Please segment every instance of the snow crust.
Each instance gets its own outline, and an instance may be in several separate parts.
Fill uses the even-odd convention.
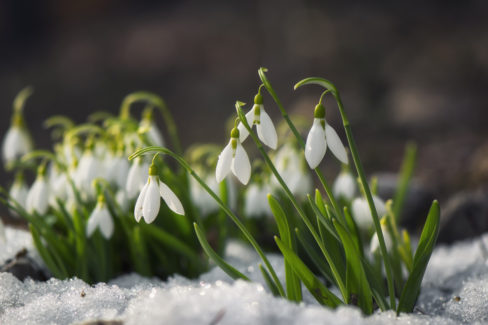
[[[363,317],[358,308],[347,306],[333,310],[317,305],[304,290],[306,303],[296,304],[272,296],[263,284],[258,266],[259,260],[252,250],[235,242],[229,244],[226,257],[236,267],[256,282],[233,281],[217,267],[193,281],[177,275],[166,281],[144,278],[136,274],[122,276],[106,284],[102,283],[91,286],[76,278],[63,281],[54,279],[44,282],[38,282],[28,279],[22,282],[9,273],[0,273],[0,324],[77,324],[90,321],[120,321],[124,324],[233,324],[433,324],[488,323],[488,265],[480,245],[483,240],[488,244],[488,234],[483,237],[449,246],[441,246],[435,250],[425,276],[422,290],[415,313],[396,316],[394,312],[379,312],[369,317]],[[13,256],[23,247],[31,249],[32,245],[29,235],[21,231],[7,228],[7,242],[0,250],[0,263]],[[282,259],[277,255],[269,255],[270,261],[277,270],[280,278],[284,277]]]

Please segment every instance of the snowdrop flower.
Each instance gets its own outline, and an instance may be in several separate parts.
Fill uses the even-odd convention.
[[[26,202],[28,194],[28,189],[25,183],[23,178],[23,174],[19,173],[16,176],[15,180],[9,191],[9,193],[10,197],[22,207],[24,208],[26,206]],[[16,211],[11,210],[10,211],[13,215],[17,215]]]
[[[349,171],[342,171],[336,179],[333,185],[333,192],[336,197],[342,198],[348,201],[352,200],[355,194],[356,188],[356,181]]]
[[[390,252],[393,247],[393,241],[391,236],[386,225],[387,220],[383,217],[380,221],[381,225],[381,229],[384,237],[386,247],[388,252]],[[370,252],[373,254],[379,251],[380,246],[379,243],[379,239],[377,234],[376,231],[371,239],[370,246]]]
[[[137,157],[129,169],[127,180],[125,187],[127,196],[129,199],[133,199],[137,197],[137,196],[145,185],[146,181],[147,170],[149,169],[149,164],[143,161],[141,157]]]
[[[356,223],[359,228],[365,230],[370,229],[373,225],[373,220],[369,206],[367,200],[364,198],[356,198],[352,203],[352,212]],[[377,211],[379,218],[383,217],[387,212],[385,204],[383,200],[377,196],[373,194],[373,201]]]
[[[41,215],[45,214],[48,210],[49,190],[49,186],[48,182],[46,178],[46,170],[43,164],[39,169],[37,177],[29,191],[26,200],[26,208],[27,212],[32,213],[36,212]]]
[[[80,193],[84,195],[86,199],[87,198],[94,198],[95,194],[95,190],[92,184],[95,178],[102,176],[104,172],[102,162],[96,157],[91,149],[87,149],[83,154],[80,159],[76,173],[74,179],[76,186],[80,189]]]
[[[106,204],[105,199],[103,195],[99,195],[97,204],[95,208],[91,214],[88,220],[86,228],[87,237],[91,237],[91,236],[98,227],[102,234],[107,240],[111,238],[114,230],[114,224],[111,216]]]
[[[217,203],[203,187],[192,177],[190,180],[190,196],[192,201],[202,217],[208,216],[210,214],[219,210],[220,207]],[[213,175],[207,175],[202,177],[211,190],[215,192],[215,193],[219,193],[219,185]],[[201,172],[198,173],[201,174]]]
[[[241,144],[239,137],[240,132],[237,128],[233,128],[231,132],[231,139],[219,156],[216,168],[216,181],[219,183],[225,178],[230,171],[237,177],[242,184],[246,185],[249,181],[251,170],[250,162],[247,154]]]
[[[124,156],[123,151],[119,151],[119,153],[115,155],[112,154],[106,159],[107,179],[110,183],[115,185],[120,188],[124,188],[126,186],[128,177],[129,169],[130,168],[128,159]]]
[[[129,203],[125,189],[119,189],[116,193],[115,200],[122,210],[127,211],[129,207]]]
[[[247,189],[245,194],[244,211],[246,217],[251,218],[256,218],[266,216],[273,216],[268,202],[267,195],[272,192],[270,186],[266,184],[262,184],[252,183]]]
[[[333,154],[344,164],[348,164],[348,157],[345,148],[336,132],[325,120],[325,107],[319,103],[315,108],[313,125],[307,137],[305,149],[305,157],[311,169],[315,169],[321,162],[325,154],[328,145]]]
[[[72,190],[70,185],[68,181],[67,174],[58,170],[56,166],[50,168],[49,186],[50,186],[49,204],[54,207],[57,207],[57,200],[65,201],[68,196],[69,191]]]
[[[143,188],[136,202],[134,213],[136,221],[139,222],[142,216],[148,224],[153,222],[159,213],[160,207],[160,197],[164,200],[170,209],[177,214],[184,215],[184,209],[179,199],[169,187],[159,179],[157,168],[153,163],[149,168],[149,176],[146,184]]]
[[[145,133],[150,143],[156,146],[164,147],[165,143],[161,132],[158,128],[153,119],[152,113],[152,109],[147,109],[143,114],[144,116],[139,125],[139,130]]]
[[[12,124],[7,133],[3,141],[2,148],[2,153],[5,165],[9,165],[25,154],[32,150],[32,142],[29,134],[24,124],[23,116],[19,113],[15,113],[12,120]]]
[[[306,168],[306,164],[299,151],[296,147],[286,142],[277,152],[274,161],[276,169],[283,179],[285,183],[289,188],[293,195],[303,197],[312,190],[312,179],[310,174]],[[273,175],[272,182],[274,187],[281,188],[281,186],[275,177]]]
[[[277,135],[276,130],[273,123],[271,119],[264,109],[262,96],[259,92],[255,97],[254,101],[254,105],[250,111],[245,115],[248,124],[251,127],[256,124],[256,128],[259,139],[266,145],[272,149],[276,149],[277,145]],[[238,128],[240,135],[239,139],[241,143],[248,137],[249,133],[248,131],[242,123],[239,123]]]

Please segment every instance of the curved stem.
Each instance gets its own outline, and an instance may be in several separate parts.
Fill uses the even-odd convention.
[[[303,85],[312,84],[317,84],[329,90],[333,95],[337,103],[349,145],[351,153],[356,169],[358,175],[362,183],[364,191],[372,216],[376,231],[378,235],[381,253],[385,266],[389,293],[390,297],[390,302],[392,309],[396,309],[395,295],[392,268],[386,246],[377,211],[375,207],[371,191],[368,184],[362,164],[360,160],[355,141],[353,137],[350,125],[341,99],[339,93],[334,85],[328,80],[321,78],[314,77],[305,79],[295,85],[294,89],[296,89]]]
[[[284,290],[277,276],[277,275],[263,251],[252,235],[234,213],[225,205],[217,194],[210,189],[208,185],[200,178],[186,161],[179,155],[166,148],[154,146],[138,150],[129,157],[129,161],[146,153],[153,152],[160,152],[168,155],[175,159],[181,166],[187,170],[190,174],[208,193],[217,203],[224,212],[231,218],[254,248],[265,264],[277,286],[281,296],[285,296]]]
[[[300,146],[304,151],[305,147],[305,143],[303,139],[288,115],[277,95],[267,78],[265,74],[267,69],[261,67],[258,71],[259,76],[263,84],[266,88],[269,94],[270,94],[280,110],[283,118],[284,118],[292,132],[296,138]],[[330,187],[326,181],[321,170],[317,166],[314,170],[320,181],[335,211],[336,215],[340,217],[340,221],[345,225],[345,219],[337,201],[334,196],[332,191]],[[325,93],[331,90],[327,90]]]
[[[165,123],[169,135],[177,153],[182,155],[182,149],[177,133],[177,128],[171,113],[166,104],[164,100],[159,96],[155,94],[148,92],[144,91],[140,91],[129,94],[125,97],[122,103],[120,113],[120,117],[123,119],[128,119],[130,116],[130,108],[133,103],[142,101],[150,103],[154,105],[159,109]]]
[[[320,236],[315,229],[313,225],[303,211],[290,190],[284,181],[266,152],[261,142],[252,130],[244,116],[240,103],[236,102],[236,107],[238,114],[241,118],[243,124],[248,131],[267,164],[284,190],[286,194],[303,221],[309,229],[327,260],[330,266],[342,295],[345,301],[348,301],[348,296],[346,287],[335,265],[321,239]]]

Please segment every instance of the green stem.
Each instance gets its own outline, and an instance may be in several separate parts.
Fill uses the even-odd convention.
[[[208,193],[219,205],[222,210],[231,218],[254,248],[265,264],[277,286],[281,296],[285,297],[285,293],[283,287],[278,278],[277,275],[263,251],[252,235],[245,227],[243,223],[239,219],[222,201],[217,194],[210,189],[206,183],[202,180],[182,157],[166,148],[153,146],[151,147],[144,148],[137,151],[129,157],[130,160],[149,152],[160,152],[168,155],[175,159],[182,167],[186,169],[189,173]],[[204,226],[199,225],[201,229]]]
[[[171,113],[167,106],[165,102],[161,97],[149,92],[144,91],[140,91],[129,94],[125,97],[122,103],[120,112],[120,116],[123,120],[129,118],[130,114],[130,107],[133,103],[137,102],[142,101],[148,102],[158,107],[163,118],[169,135],[176,152],[179,154],[182,154],[182,148],[177,133],[177,128]]]
[[[321,249],[329,264],[336,280],[338,286],[342,294],[345,301],[348,301],[348,297],[347,290],[337,269],[326,248],[323,244],[322,239],[315,229],[313,225],[303,211],[290,190],[275,167],[258,138],[252,130],[247,121],[242,110],[240,102],[236,102],[236,108],[242,123],[248,131],[267,164],[284,190],[287,196],[302,219],[312,234],[317,243]]]
[[[293,123],[289,117],[281,102],[266,76],[265,73],[267,69],[261,67],[258,71],[259,76],[265,87],[277,105],[281,112],[282,117],[284,118],[288,125],[290,129],[296,138],[300,146],[304,151],[305,147],[305,143],[303,139]],[[314,170],[320,181],[332,205],[337,216],[340,216],[342,224],[346,225],[344,217],[337,201],[334,196],[332,191],[330,187],[326,181],[321,170],[317,166]]]
[[[358,152],[355,141],[353,137],[349,121],[345,112],[341,98],[337,89],[331,82],[322,78],[313,77],[305,79],[296,84],[294,88],[295,90],[303,85],[310,84],[317,84],[329,90],[333,95],[337,103],[349,145],[352,157],[359,177],[363,186],[364,191],[372,216],[376,231],[378,236],[382,258],[385,265],[388,287],[390,298],[390,302],[392,309],[396,309],[395,293],[393,276],[391,263],[387,251],[386,246],[379,219],[374,203],[373,199]]]

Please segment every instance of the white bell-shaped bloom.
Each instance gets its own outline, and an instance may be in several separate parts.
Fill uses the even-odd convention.
[[[387,226],[386,225],[386,219],[382,218],[380,222],[381,222],[381,228],[383,235],[386,247],[388,252],[390,252],[393,247],[393,241]],[[377,233],[375,232],[371,239],[370,246],[370,252],[373,254],[380,250],[379,239]]]
[[[156,169],[154,165],[152,165],[149,170],[149,176],[146,184],[143,188],[136,202],[134,213],[136,221],[139,222],[142,216],[148,224],[153,222],[159,213],[160,207],[160,198],[162,198],[171,210],[177,214],[184,215],[184,209],[180,201],[173,191],[164,183],[159,178],[157,175]]]
[[[95,198],[95,189],[93,186],[93,182],[95,178],[103,176],[105,171],[104,170],[102,161],[95,156],[91,150],[87,150],[81,157],[78,165],[74,179],[75,184],[80,191],[80,194],[86,199]]]
[[[87,237],[91,237],[96,229],[98,228],[106,239],[110,239],[113,234],[114,228],[114,223],[111,216],[104,199],[102,195],[99,199],[95,208],[91,214],[88,220],[86,228]]]
[[[67,177],[66,173],[54,172],[50,177],[50,187],[49,204],[54,207],[57,207],[57,200],[65,201],[68,197],[68,193],[72,190],[71,186],[68,181],[68,177]]]
[[[137,157],[133,162],[129,169],[125,188],[128,199],[132,199],[136,198],[138,194],[139,194],[146,183],[147,177],[147,171],[149,168],[149,164],[143,161],[141,157]]]
[[[49,204],[49,185],[44,172],[39,172],[37,177],[29,191],[26,200],[26,208],[27,212],[32,213],[36,212],[41,215],[45,214],[47,212]]]
[[[10,164],[32,150],[32,142],[29,134],[26,128],[21,126],[18,126],[14,124],[9,129],[3,141],[2,148],[2,153],[4,161],[6,165]]]
[[[356,191],[356,181],[350,172],[342,171],[335,180],[333,187],[333,193],[336,197],[346,199],[344,200],[350,201],[353,199]]]
[[[257,218],[265,216],[273,216],[268,202],[267,195],[271,193],[272,191],[269,185],[263,184],[251,183],[245,193],[244,209],[244,213],[247,218]]]
[[[203,187],[191,176],[189,183],[190,187],[190,196],[193,203],[202,217],[204,217],[219,210],[219,206],[217,203]],[[219,193],[219,185],[213,175],[207,175],[202,177],[209,188],[215,193]]]
[[[119,189],[116,193],[115,200],[120,207],[123,211],[127,211],[129,208],[129,200],[127,196],[126,190],[123,188],[121,189]]]
[[[245,116],[248,124],[251,127],[256,124],[256,128],[259,139],[266,145],[272,149],[277,149],[277,133],[274,125],[270,117],[266,112],[262,103],[262,96],[258,93],[255,98],[255,103],[252,108]],[[239,123],[238,128],[240,134],[239,138],[241,143],[248,137],[249,133],[248,131],[242,123]]]
[[[26,206],[26,202],[29,190],[28,189],[22,177],[18,177],[14,182],[9,191],[9,194],[12,200],[14,201],[23,208],[27,207]],[[17,215],[16,211],[11,210],[10,211],[13,215]]]
[[[127,184],[127,180],[129,172],[130,165],[128,159],[124,156],[122,152],[120,152],[116,155],[110,154],[106,159],[106,168],[107,172],[106,175],[106,179],[112,184],[120,188],[125,188]]]
[[[165,144],[164,139],[161,132],[158,128],[156,124],[153,122],[151,122],[148,127],[146,133],[147,131],[147,135],[148,139],[151,143],[152,144],[156,146],[164,147]]]
[[[353,216],[358,228],[365,230],[370,229],[373,225],[373,220],[369,206],[367,200],[364,198],[356,198],[352,203],[352,210]],[[373,194],[373,201],[379,218],[382,218],[387,213],[386,206],[383,200],[377,196]]]
[[[231,138],[227,146],[223,150],[219,156],[216,168],[216,179],[219,184],[227,175],[231,171],[237,177],[239,181],[245,185],[248,183],[251,172],[251,165],[247,154],[239,140],[239,130],[235,127],[231,133]]]
[[[273,160],[276,168],[278,172],[294,196],[303,197],[312,190],[312,179],[305,162],[298,149],[293,146],[293,145],[286,143],[278,150]],[[280,184],[273,175],[272,182],[273,186],[280,189]]]
[[[328,146],[337,159],[343,163],[348,165],[348,159],[346,150],[337,133],[325,120],[325,109],[322,104],[318,104],[315,109],[313,125],[308,134],[305,147],[305,157],[311,169],[315,169],[321,162],[326,152],[327,146]]]

